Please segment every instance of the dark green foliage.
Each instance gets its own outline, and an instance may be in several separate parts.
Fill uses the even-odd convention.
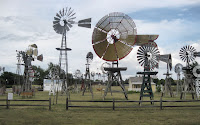
[[[43,79],[46,78],[47,74],[48,76],[48,71],[46,71],[39,66],[38,67],[33,65],[32,68],[34,71],[34,77],[35,75],[34,79],[33,84],[38,85],[43,85]]]

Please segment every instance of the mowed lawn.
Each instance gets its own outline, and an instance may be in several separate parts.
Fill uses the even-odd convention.
[[[58,95],[58,104],[53,104],[53,96],[51,96],[52,104],[52,109],[50,112],[47,107],[19,107],[12,106],[8,109],[4,106],[0,106],[0,125],[20,125],[24,124],[29,125],[33,124],[36,125],[40,124],[42,125],[46,124],[51,125],[58,125],[63,124],[70,125],[68,124],[87,125],[141,125],[147,125],[151,124],[158,125],[163,125],[167,124],[172,125],[176,124],[185,125],[200,125],[200,107],[187,107],[165,108],[161,111],[159,107],[153,108],[116,108],[113,112],[112,108],[69,108],[69,110],[66,110],[66,96],[62,95]],[[84,97],[81,92],[79,93],[70,93],[70,100],[93,100],[90,92],[86,92]],[[95,103],[81,102],[83,103],[75,102],[70,103],[70,105],[81,105],[104,106],[112,106],[112,103]],[[113,93],[113,97],[109,92],[105,100],[112,100],[113,98],[116,100],[125,100],[123,93]],[[36,92],[35,96],[27,99],[49,99],[48,92]],[[200,105],[200,102],[173,103],[172,102],[168,103],[164,103],[163,105]],[[94,100],[102,100],[103,92],[97,91],[95,87],[93,87],[94,95]],[[48,104],[48,102],[11,102],[11,104]],[[138,103],[130,103],[125,102],[121,103],[116,103],[116,106],[138,106]],[[129,100],[139,100],[139,93],[133,93],[128,95]],[[168,96],[164,97],[163,96],[163,100],[180,100],[180,95],[172,98]],[[161,93],[154,93],[154,100],[160,100]],[[23,99],[23,98],[14,94],[14,99]],[[189,93],[187,96],[187,100],[191,100],[191,96]],[[120,87],[113,87],[113,90],[120,90]],[[142,103],[142,105],[152,105],[149,103]],[[6,95],[0,97],[0,99],[5,99]],[[6,104],[6,102],[1,101],[0,104]],[[149,98],[144,98],[144,100],[149,100]],[[155,103],[154,105],[159,105],[159,103]]]

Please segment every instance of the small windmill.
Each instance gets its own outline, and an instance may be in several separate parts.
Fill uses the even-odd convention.
[[[86,62],[86,68],[85,77],[83,91],[82,95],[83,97],[86,90],[87,89],[91,92],[92,96],[93,99],[93,92],[91,83],[90,76],[91,75],[90,72],[89,66],[93,59],[93,55],[92,52],[88,52],[86,56],[86,60],[87,64]]]
[[[81,77],[82,75],[80,70],[78,69],[77,69],[74,74],[74,76],[76,79],[74,86],[74,92],[78,92],[77,93],[79,92],[78,85],[80,83]]]
[[[165,82],[164,91],[162,92],[162,96],[164,96],[164,95],[169,93],[170,96],[173,97],[173,92],[172,91],[171,84],[170,75],[171,75],[173,74],[169,73],[169,69],[171,72],[172,68],[172,59],[171,54],[167,54],[163,55],[159,55],[159,60],[163,62],[167,63],[167,73],[164,73],[165,76],[166,74]]]
[[[179,63],[175,65],[175,73],[177,73],[177,96],[179,92],[182,91],[182,87],[181,78],[181,74],[183,66],[183,65]]]
[[[183,86],[183,90],[182,90],[180,98],[182,99],[184,98],[185,100],[186,96],[186,93],[191,93],[192,95],[193,100],[195,95],[194,79],[192,71],[192,68],[189,63],[195,60],[195,57],[200,57],[200,52],[196,52],[196,49],[193,47],[189,45],[187,45],[183,47],[180,50],[179,55],[181,59],[185,62],[186,62],[186,67],[183,67],[182,69],[184,72],[184,77],[185,75]]]
[[[59,90],[59,76],[58,72],[59,74],[59,69],[57,67],[53,66],[50,70],[49,74],[51,79],[51,83],[50,88],[49,95],[53,95],[54,99],[53,98],[53,103],[54,105],[55,97],[56,95],[56,103],[57,105],[58,90],[59,92],[58,88]]]
[[[110,68],[111,66],[111,64],[107,62],[104,62],[101,66],[102,75],[103,79],[104,82],[105,80],[106,75],[108,79],[108,71],[106,71],[105,72],[104,67],[106,68]],[[110,87],[110,89],[111,89],[111,88]]]
[[[95,79],[95,72],[93,71],[91,72],[91,76],[93,79],[93,83],[95,81],[94,77]]]
[[[87,28],[91,28],[91,18],[86,19],[82,20],[80,20],[77,22],[74,21],[75,17],[76,19],[75,15],[76,13],[70,8],[72,7],[67,8],[67,7],[59,11],[60,12],[55,14],[57,15],[54,17],[53,26],[54,29],[56,33],[61,34],[62,34],[61,48],[55,48],[59,51],[60,51],[59,61],[59,65],[61,69],[59,70],[59,74],[61,74],[61,70],[64,70],[65,72],[65,76],[62,77],[64,78],[61,78],[63,82],[62,85],[62,92],[68,94],[67,89],[67,80],[68,66],[67,51],[69,51],[72,49],[68,48],[67,49],[66,34],[71,28],[72,28],[73,24],[78,24],[78,26]]]

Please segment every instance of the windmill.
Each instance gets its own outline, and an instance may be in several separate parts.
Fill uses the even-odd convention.
[[[165,82],[164,91],[162,92],[162,96],[164,96],[165,94],[169,94],[172,98],[173,96],[173,94],[171,86],[171,82],[170,75],[171,75],[173,74],[169,73],[169,69],[171,72],[172,68],[172,59],[171,54],[167,54],[163,55],[159,55],[159,60],[163,62],[167,63],[167,73],[164,73],[165,76],[166,74]]]
[[[17,66],[16,73],[19,77],[21,74],[21,66],[22,64],[21,63],[22,59],[20,54],[16,49],[17,54],[16,58],[17,56]],[[17,81],[17,84],[20,84],[20,76]]]
[[[195,82],[196,94],[198,99],[199,99],[200,93],[200,65],[198,65],[194,67],[193,70],[193,75],[196,77]]]
[[[57,96],[58,98],[57,94],[58,96],[59,82],[59,76],[58,72],[59,74],[59,69],[57,67],[53,66],[54,67],[50,68],[50,70],[49,74],[51,79],[51,83],[50,88],[49,95],[53,95],[54,99],[53,98],[53,103],[54,105],[55,96],[56,94],[56,105],[57,103]]]
[[[91,76],[93,79],[93,81],[95,81],[94,76],[95,78],[95,72],[93,71],[91,72]]]
[[[179,63],[175,65],[175,73],[177,73],[177,96],[179,92],[182,91],[182,87],[181,78],[181,74],[183,66],[183,65]]]
[[[103,79],[103,83],[105,80],[106,75],[108,78],[108,72],[104,70],[104,66],[106,68],[110,68],[111,66],[111,64],[107,62],[104,62],[101,66],[102,75]],[[110,87],[110,89],[111,89],[111,88]]]
[[[71,7],[67,8],[68,7],[61,9],[56,15],[54,18],[53,25],[53,29],[54,27],[55,32],[62,35],[61,47],[59,48],[55,48],[59,51],[60,51],[59,61],[59,65],[61,69],[59,70],[59,74],[61,74],[61,70],[64,70],[65,72],[65,76],[62,77],[64,78],[61,78],[63,82],[62,85],[62,92],[66,93],[68,96],[67,87],[67,80],[68,66],[67,51],[69,51],[72,49],[68,48],[67,49],[66,33],[72,28],[73,24],[78,24],[78,26],[87,28],[91,28],[91,18],[86,19],[82,20],[80,20],[77,22],[74,21],[75,17],[76,19],[75,15],[76,13],[72,9]]]
[[[19,94],[20,92],[21,79],[20,76],[22,75],[21,72],[21,66],[22,64],[21,63],[22,59],[20,54],[16,49],[17,54],[16,58],[17,56],[17,65],[16,63],[17,67],[16,72],[17,76],[16,74],[14,82],[16,86],[13,86],[13,93]]]
[[[108,82],[106,89],[104,92],[103,100],[107,94],[108,90],[112,85],[114,81],[115,82],[119,84],[122,89],[122,93],[123,93],[126,99],[128,99],[128,98],[123,82],[121,74],[121,71],[126,71],[128,67],[119,67],[118,64],[119,60],[120,60],[126,57],[131,51],[135,41],[136,37],[136,26],[132,19],[127,15],[123,13],[119,12],[114,12],[107,15],[106,15],[99,20],[95,27],[93,31],[92,40],[93,47],[96,54],[103,60],[112,62],[112,66],[109,68],[105,67],[103,70],[108,71],[109,75]]]
[[[87,89],[91,92],[92,96],[93,99],[93,92],[91,83],[90,76],[91,75],[90,72],[89,66],[93,59],[93,55],[92,52],[88,52],[86,56],[86,63],[87,61],[86,65],[85,80],[84,79],[83,91],[82,95],[83,97],[86,90]]]
[[[78,92],[77,93],[79,92],[78,85],[80,83],[81,77],[82,75],[80,70],[78,69],[77,69],[74,74],[74,76],[76,79],[74,86],[74,92]]]
[[[42,54],[38,56],[38,49],[36,44],[33,44],[29,45],[27,50],[25,51],[18,51],[22,58],[24,63],[24,79],[22,87],[22,91],[28,92],[26,91],[31,91],[33,78],[34,76],[34,72],[32,68],[31,62],[35,60],[36,59],[40,61],[43,61],[43,56]]]
[[[183,85],[183,89],[181,93],[180,99],[186,98],[186,93],[190,93],[192,94],[192,98],[194,99],[195,93],[194,81],[192,70],[192,68],[189,63],[195,60],[195,57],[200,57],[200,52],[196,52],[196,49],[193,47],[189,45],[187,45],[183,47],[180,50],[179,55],[182,60],[182,61],[186,62],[186,67],[183,67],[182,69],[184,72],[184,76],[185,76]]]
[[[139,47],[138,51],[137,52],[137,58],[140,65],[144,67],[144,71],[142,72],[137,72],[137,74],[142,74],[143,76],[143,81],[141,87],[140,96],[140,100],[143,100],[143,97],[150,97],[150,100],[153,100],[153,96],[154,97],[151,85],[151,75],[156,75],[158,72],[153,71],[154,68],[158,68],[159,58],[158,58],[160,53],[155,42],[151,42],[155,40],[156,39],[152,39],[152,37],[149,37],[150,41],[147,43],[146,43]],[[141,104],[141,102],[138,103]],[[151,103],[152,105],[152,102]]]

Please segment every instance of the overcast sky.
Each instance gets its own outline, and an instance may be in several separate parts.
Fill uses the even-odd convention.
[[[136,25],[137,29],[137,34],[160,34],[156,42],[159,48],[161,54],[172,54],[172,58],[173,68],[171,72],[173,74],[173,78],[176,79],[176,75],[174,72],[174,66],[178,63],[186,64],[179,57],[179,51],[184,45],[193,45],[197,51],[200,51],[200,29],[199,31],[200,23],[200,0],[119,0],[44,0],[0,0],[0,66],[5,67],[7,71],[16,73],[16,65],[17,61],[16,56],[16,50],[26,50],[30,44],[34,43],[38,45],[39,53],[44,55],[44,59],[43,62],[37,61],[32,62],[33,65],[36,65],[46,69],[50,61],[58,65],[59,57],[59,53],[55,48],[60,47],[62,35],[56,33],[52,27],[53,18],[59,10],[65,7],[72,7],[76,13],[76,21],[82,19],[92,17],[92,28],[90,29],[79,27],[74,25],[67,34],[67,46],[73,50],[68,53],[69,72],[74,73],[76,69],[80,69],[82,73],[85,72],[85,62],[86,64],[85,56],[90,50],[94,55],[94,59],[91,65],[91,71],[100,72],[100,67],[103,62],[95,53],[92,46],[92,34],[95,24],[104,16],[112,12],[123,12],[132,18]],[[133,47],[132,52],[125,58],[119,61],[120,66],[127,67],[127,71],[122,72],[124,79],[131,76],[135,76],[137,71],[142,71],[143,69],[139,64],[136,57],[138,47]],[[166,72],[166,63],[160,62],[158,71],[158,78],[163,78],[166,77],[162,74]],[[196,61],[199,62],[200,58],[196,57]]]

